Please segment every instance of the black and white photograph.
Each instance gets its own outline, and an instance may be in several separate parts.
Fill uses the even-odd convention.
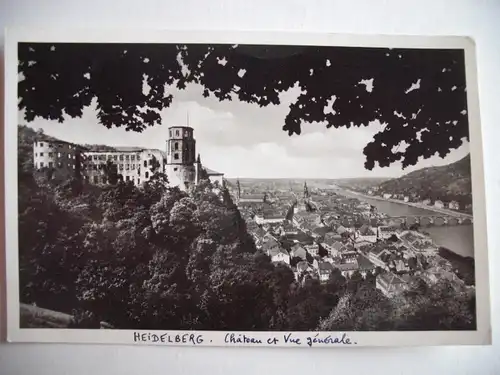
[[[483,344],[489,341],[489,299],[482,156],[473,43],[466,38],[389,38],[363,43],[362,37],[324,43],[327,38],[263,39],[214,34],[213,42],[196,42],[194,38],[128,40],[71,38],[63,33],[57,38],[12,40],[6,65],[6,84],[14,83],[6,104],[6,196],[9,335],[12,341],[73,341],[100,342],[107,333],[126,332],[131,342],[151,340],[136,332],[185,332],[186,344],[198,344],[190,332],[206,333],[205,344],[266,345],[267,333],[291,332],[301,337],[337,332],[336,343],[366,345],[423,344]],[[291,336],[281,335],[275,345],[287,344]],[[219,332],[222,338],[217,342],[208,335]],[[320,337],[317,344],[329,344]]]

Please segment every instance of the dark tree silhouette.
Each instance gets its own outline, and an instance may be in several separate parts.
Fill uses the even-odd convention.
[[[80,117],[84,108],[96,101],[98,122],[107,127],[123,127],[128,130],[142,132],[146,127],[161,124],[160,111],[172,103],[172,95],[167,88],[175,85],[182,90],[189,82],[202,85],[205,97],[214,96],[220,100],[238,100],[263,106],[280,104],[280,94],[294,87],[300,87],[301,93],[283,120],[283,129],[290,134],[300,134],[303,123],[322,122],[328,127],[367,126],[372,120],[379,120],[383,127],[364,148],[366,169],[372,169],[376,163],[383,167],[400,160],[403,166],[414,165],[420,157],[428,158],[438,153],[442,158],[469,138],[463,50],[409,49],[297,46],[208,45],[140,44],[84,44],[20,43],[19,48],[19,108],[25,110],[25,119],[30,122],[37,116],[62,122],[65,116]],[[149,90],[143,91],[145,82]]]

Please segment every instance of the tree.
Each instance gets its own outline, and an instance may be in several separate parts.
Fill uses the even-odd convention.
[[[400,160],[404,167],[415,164],[419,157],[428,158],[437,153],[442,158],[469,138],[467,109],[464,52],[458,49],[407,49],[294,46],[216,45],[135,44],[19,43],[19,108],[25,111],[25,119],[30,122],[37,116],[63,122],[65,114],[76,118],[96,99],[98,122],[109,128],[116,126],[139,132],[161,122],[160,111],[172,104],[172,94],[165,88],[175,85],[181,90],[191,83],[202,85],[206,97],[213,96],[220,100],[238,100],[263,106],[280,104],[280,94],[294,88],[300,89],[300,94],[283,120],[283,128],[289,135],[301,134],[303,123],[321,122],[331,127],[365,126],[376,119],[384,125],[364,149],[366,160],[365,167],[371,170],[377,162],[382,168]],[[148,90],[142,91],[146,83]]]
[[[116,185],[119,181],[119,177],[117,165],[110,160],[107,160],[106,164],[104,166],[104,172],[107,183],[111,184],[112,185]]]
[[[393,321],[397,330],[472,330],[476,329],[476,314],[474,306],[475,296],[474,291],[469,291],[464,289],[460,289],[449,280],[443,279],[439,283],[429,286],[422,280],[417,280],[410,285],[410,289],[403,295],[392,302],[395,307]]]

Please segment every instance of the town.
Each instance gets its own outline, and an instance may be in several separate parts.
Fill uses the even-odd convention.
[[[271,191],[265,190],[265,186],[255,188],[250,184],[244,188],[238,179],[231,187],[233,197],[247,225],[247,229],[252,236],[258,249],[268,255],[273,263],[287,265],[294,273],[297,282],[302,283],[311,278],[325,283],[336,268],[345,277],[350,278],[357,272],[364,278],[370,276],[376,278],[376,287],[387,297],[393,297],[407,290],[415,277],[422,279],[431,285],[446,277],[455,287],[462,290],[472,287],[467,285],[457,276],[452,264],[438,254],[438,247],[429,236],[419,230],[420,222],[413,217],[405,218],[392,218],[357,198],[345,196],[333,189],[309,189],[305,181],[301,192],[297,185],[288,189],[278,187]],[[428,225],[432,222],[425,222],[422,217],[422,225]]]

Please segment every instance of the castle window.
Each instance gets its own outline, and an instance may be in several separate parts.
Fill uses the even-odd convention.
[[[119,167],[120,170],[123,170],[123,164],[120,164]]]
[[[37,155],[39,154],[35,153],[35,157],[39,156]]]
[[[53,162],[49,162],[49,168],[52,168],[53,166]]]
[[[93,158],[93,160],[98,160],[98,156],[96,155],[94,155]]]
[[[140,179],[138,177],[137,182],[139,185],[140,183]]]
[[[107,159],[110,160],[113,158],[113,155],[109,154],[108,156],[107,154]]]
[[[41,152],[40,154],[41,158],[44,154],[45,153]]]
[[[149,174],[146,170],[145,175],[146,180],[148,177],[149,179]]]
[[[133,161],[135,160],[135,155],[131,155],[130,160]]]
[[[69,149],[72,149],[72,147],[73,146],[69,145]]]
[[[172,137],[172,131],[170,131],[169,134],[170,137]]]
[[[129,158],[129,155],[127,155],[129,154],[125,155],[125,160],[127,160],[128,162]]]
[[[145,159],[144,163],[144,167],[147,167],[147,162]]]
[[[40,145],[39,143],[40,147],[43,147],[44,144],[41,142],[40,141]]]
[[[60,162],[56,165],[60,168],[62,167],[62,163]]]
[[[127,182],[130,181],[130,177],[128,176],[126,176],[126,180]]]
[[[113,155],[113,160],[115,160],[115,162],[118,158],[118,156],[117,155]]]
[[[176,136],[179,136],[179,131],[177,129],[176,134]]]
[[[179,154],[177,153],[174,154],[174,159],[177,160],[179,160]]]
[[[135,164],[131,164],[131,169],[134,170],[135,168]]]
[[[53,157],[53,153],[51,152],[49,152],[48,155],[49,157]]]
[[[125,167],[126,170],[129,170],[130,169],[130,165],[128,164],[126,164]]]
[[[137,160],[140,161],[141,159],[140,155],[137,155]]]
[[[174,171],[177,171],[178,169],[179,168],[174,168]]]
[[[178,142],[175,142],[174,145],[174,150],[178,150],[179,149],[179,145]]]
[[[72,168],[75,169],[75,165],[73,163]]]
[[[44,167],[44,163],[42,162],[40,162],[40,168],[43,168]]]
[[[123,161],[124,160],[124,156],[122,155],[120,155],[119,158],[120,161]]]

